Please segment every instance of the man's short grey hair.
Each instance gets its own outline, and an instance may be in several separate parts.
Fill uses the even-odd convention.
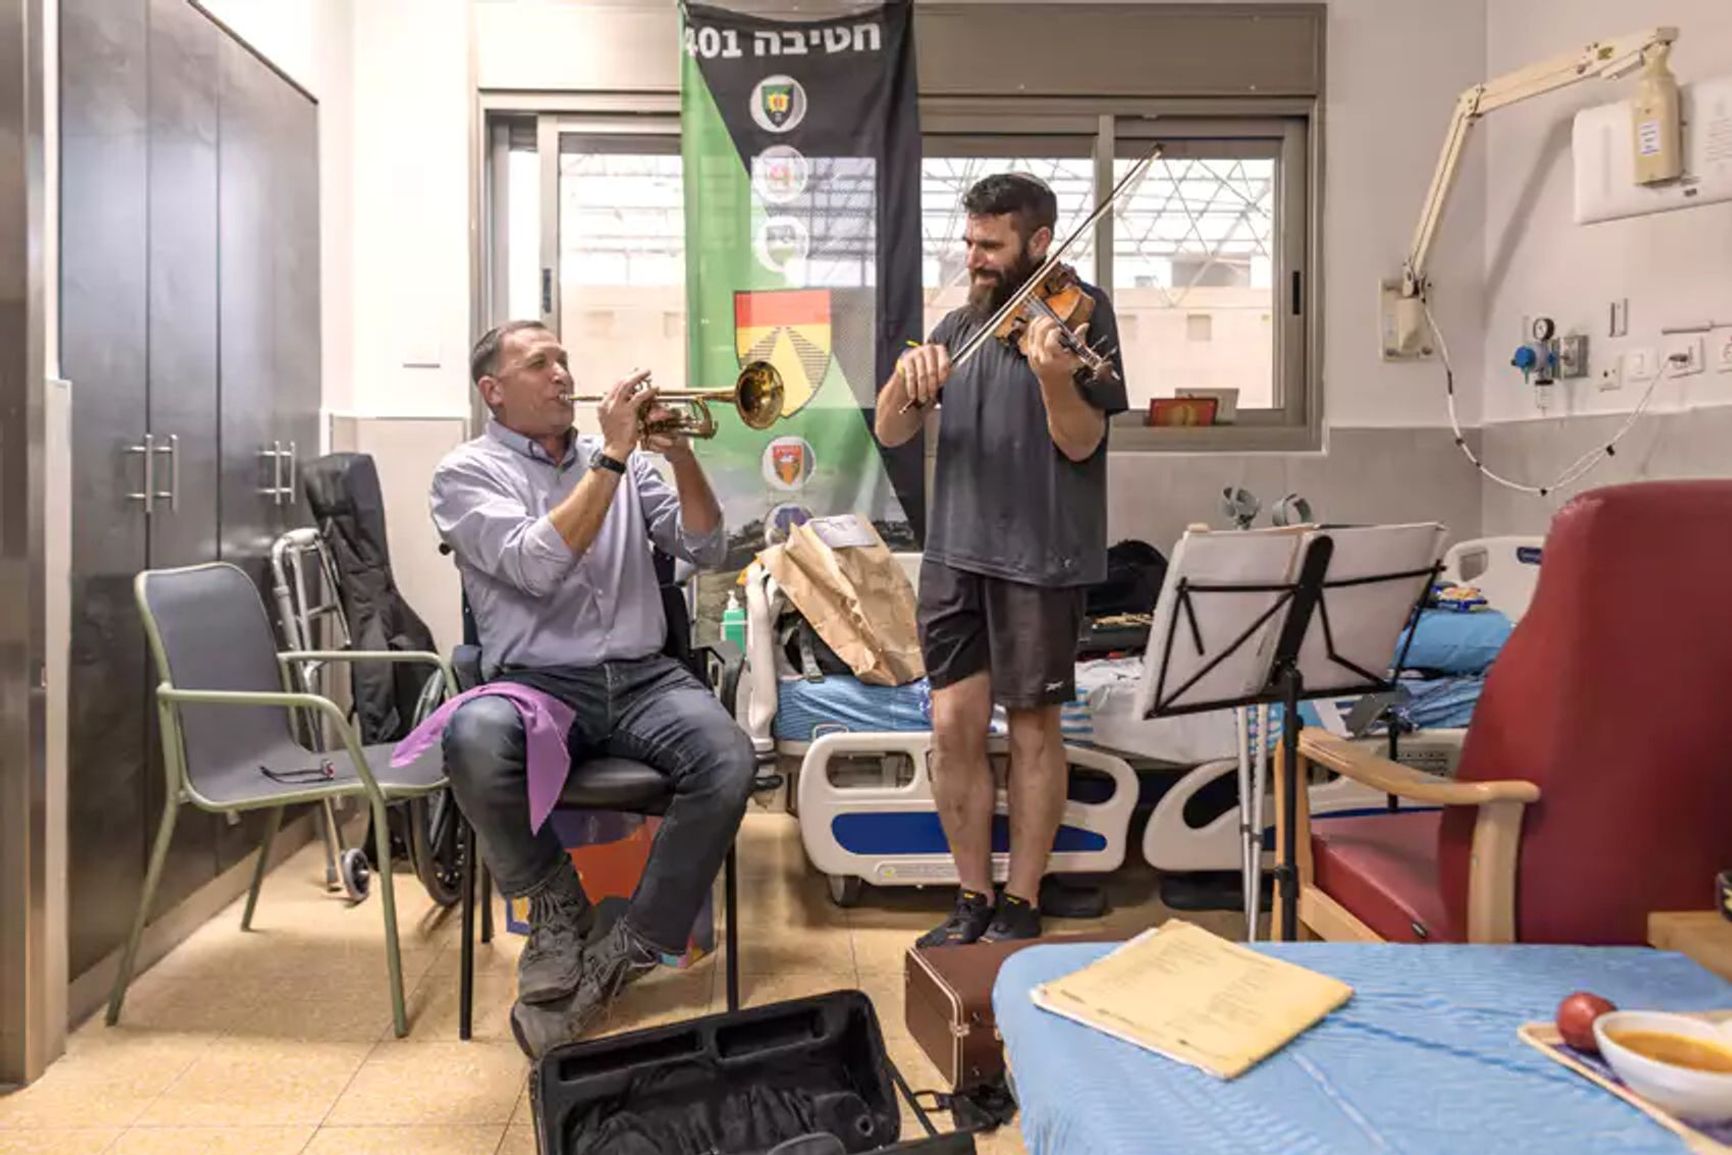
[[[512,333],[529,329],[548,331],[547,326],[538,320],[517,320],[504,323],[488,331],[473,346],[470,357],[471,382],[478,386],[482,378],[496,373],[499,367],[498,357],[505,338]]]

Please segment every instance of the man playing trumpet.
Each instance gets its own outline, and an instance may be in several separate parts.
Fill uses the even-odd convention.
[[[476,697],[458,708],[444,734],[445,757],[455,800],[476,831],[481,854],[508,898],[529,898],[531,932],[520,959],[513,1034],[531,1058],[583,1034],[624,987],[682,949],[745,812],[754,775],[753,745],[711,691],[663,651],[667,628],[650,546],[712,569],[724,559],[726,542],[722,511],[685,435],[658,432],[643,440],[642,418],[664,415],[644,372],[617,382],[598,405],[600,437],[576,434],[566,351],[538,322],[512,322],[483,335],[471,354],[472,379],[493,416],[482,435],[450,452],[434,473],[429,504],[437,531],[454,551],[479,636],[487,678],[521,683],[565,701],[577,714],[568,740],[575,756],[614,755],[645,762],[667,776],[675,790],[631,905],[605,938],[584,948],[595,914],[558,836],[547,826],[531,833],[525,728],[515,704],[501,697]],[[673,467],[669,486],[639,448],[662,455]]]

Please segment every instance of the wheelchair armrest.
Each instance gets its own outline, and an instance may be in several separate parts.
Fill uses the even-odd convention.
[[[459,691],[466,692],[483,684],[481,647],[474,645],[465,644],[454,647],[451,663]]]
[[[724,638],[708,643],[693,646],[693,654],[704,656],[711,686],[717,693],[731,717],[735,715],[738,689],[744,666],[744,655],[740,648],[730,640]]]

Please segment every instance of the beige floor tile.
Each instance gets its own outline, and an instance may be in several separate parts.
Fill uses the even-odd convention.
[[[204,1042],[184,1035],[152,1036],[148,1034],[132,1034],[82,1037],[33,1084],[0,1098],[0,1129],[25,1128],[34,1129],[127,1127],[138,1120],[155,1099],[198,1059]]]
[[[373,1050],[370,1043],[259,1040],[239,1036],[211,1041],[203,1055],[150,1106],[138,1123],[148,1126],[216,1127],[320,1125]]]
[[[1004,1126],[989,1134],[976,1136],[977,1155],[1027,1155],[1027,1148],[1019,1127],[1013,1120],[1012,1124]]]
[[[514,1125],[508,1128],[498,1150],[498,1155],[537,1155],[537,1147],[533,1127],[529,1125]]]
[[[906,1034],[904,980],[902,974],[888,974],[880,972],[864,973],[859,976],[859,988],[871,999],[882,1031],[886,1034]]]
[[[190,1151],[203,1155],[299,1155],[314,1135],[315,1127],[309,1126],[290,1127],[181,1128],[171,1127],[136,1127],[122,1135],[105,1155],[187,1155]]]
[[[509,1124],[510,1128],[523,1127],[529,1127],[533,1125],[529,1095],[526,1088],[519,1098],[516,1107]]]
[[[505,1128],[497,1125],[431,1127],[420,1126],[327,1127],[319,1130],[303,1155],[464,1155],[493,1155],[499,1148]]]
[[[508,1123],[527,1078],[529,1064],[515,1044],[452,1041],[419,1043],[394,1042],[380,1045],[358,1071],[326,1120],[328,1126],[498,1125],[501,1129]]]
[[[741,975],[741,1006],[761,1006],[777,1002],[806,998],[839,990],[858,989],[857,977],[850,972],[792,973],[770,975]]]
[[[411,1021],[410,1041],[424,1042],[459,1041],[460,973],[458,955],[454,950],[441,957],[410,996],[408,1009]],[[472,1040],[512,1043],[509,1015],[516,996],[516,964],[503,965],[501,960],[478,958],[474,978],[472,1014]]]
[[[117,1129],[77,1129],[73,1130],[0,1131],[0,1155],[98,1155],[107,1150],[122,1133]]]

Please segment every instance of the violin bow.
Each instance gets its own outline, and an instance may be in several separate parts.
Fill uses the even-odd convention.
[[[1124,175],[1111,192],[1061,244],[1051,251],[1045,261],[975,334],[952,361],[952,371],[962,367],[1009,316],[1013,314],[1039,287],[1075,241],[1093,227],[1119,197],[1140,178],[1162,151],[1162,145],[1157,141]],[[910,401],[900,412],[905,412],[914,405]]]

